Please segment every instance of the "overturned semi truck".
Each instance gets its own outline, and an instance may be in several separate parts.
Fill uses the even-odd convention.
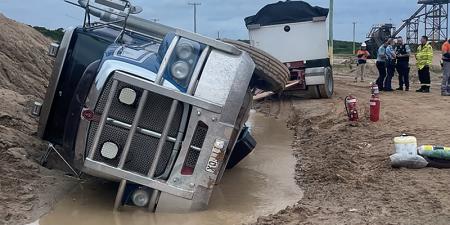
[[[56,58],[54,68],[42,107],[33,111],[40,116],[38,135],[43,139],[56,146],[68,165],[84,173],[110,180],[120,182],[114,206],[115,210],[124,204],[132,204],[154,210],[176,204],[176,208],[188,211],[206,209],[214,187],[219,181],[226,168],[232,168],[253,149],[256,144],[244,125],[249,115],[253,89],[260,88],[273,91],[282,90],[289,75],[287,71],[275,74],[281,78],[270,79],[264,84],[265,75],[254,75],[255,63],[248,54],[232,45],[189,32],[156,23],[134,16],[143,10],[125,0],[81,0],[70,3],[83,9],[85,13],[83,26],[67,29],[61,43],[52,43],[48,53]]]

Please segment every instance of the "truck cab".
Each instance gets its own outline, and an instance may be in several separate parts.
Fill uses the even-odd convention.
[[[250,109],[252,87],[251,82],[255,64],[247,53],[231,45],[196,34],[148,21],[133,15],[140,9],[123,0],[101,0],[89,1],[81,0],[73,4],[85,10],[85,19],[82,26],[67,29],[61,43],[51,45],[49,53],[56,58],[54,68],[40,115],[38,134],[42,139],[61,147],[65,158],[78,170],[91,175],[120,182],[114,206],[115,210],[130,200],[134,205],[146,207],[153,211],[162,204],[173,204],[176,198],[177,204],[187,211],[206,209],[214,186],[218,183],[234,152],[240,159],[251,151],[256,143],[248,134],[245,125]],[[235,146],[245,146],[245,150],[236,150]],[[237,140],[246,141],[251,144],[239,144]],[[97,21],[91,21],[91,17],[99,17]]]

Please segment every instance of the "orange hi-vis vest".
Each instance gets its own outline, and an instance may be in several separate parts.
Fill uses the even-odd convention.
[[[445,41],[442,46],[442,57],[443,61],[450,62],[450,45],[449,41]]]
[[[361,49],[357,51],[357,53],[358,59],[367,60],[367,59],[370,55],[370,53],[366,50],[361,50]]]

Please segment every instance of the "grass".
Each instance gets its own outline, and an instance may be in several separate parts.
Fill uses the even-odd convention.
[[[64,34],[64,30],[63,28],[59,28],[55,30],[50,30],[44,27],[36,26],[32,27],[41,33],[45,36],[50,38],[55,41],[59,41],[59,43],[62,39]]]
[[[353,52],[353,42],[349,41],[334,40],[334,53],[336,54],[351,55],[355,54]],[[356,49],[358,49],[360,47],[361,43],[357,42],[355,44]]]

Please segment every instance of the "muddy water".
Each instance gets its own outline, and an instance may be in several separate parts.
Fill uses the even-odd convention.
[[[178,225],[223,224],[240,224],[255,221],[257,217],[276,212],[296,202],[302,198],[301,193],[293,178],[295,163],[290,147],[291,139],[291,134],[286,127],[284,121],[267,118],[260,114],[252,112],[249,123],[258,145],[254,152],[233,169],[226,172],[221,184],[216,187],[211,200],[209,210],[185,214],[150,213],[133,207],[128,207],[119,212],[112,212],[113,201],[115,197],[115,189],[109,184],[95,183],[81,184],[70,194],[56,205],[55,209],[34,224],[46,225],[75,224],[96,225],[100,224],[131,225],[139,225],[160,224],[169,225],[174,224]]]

